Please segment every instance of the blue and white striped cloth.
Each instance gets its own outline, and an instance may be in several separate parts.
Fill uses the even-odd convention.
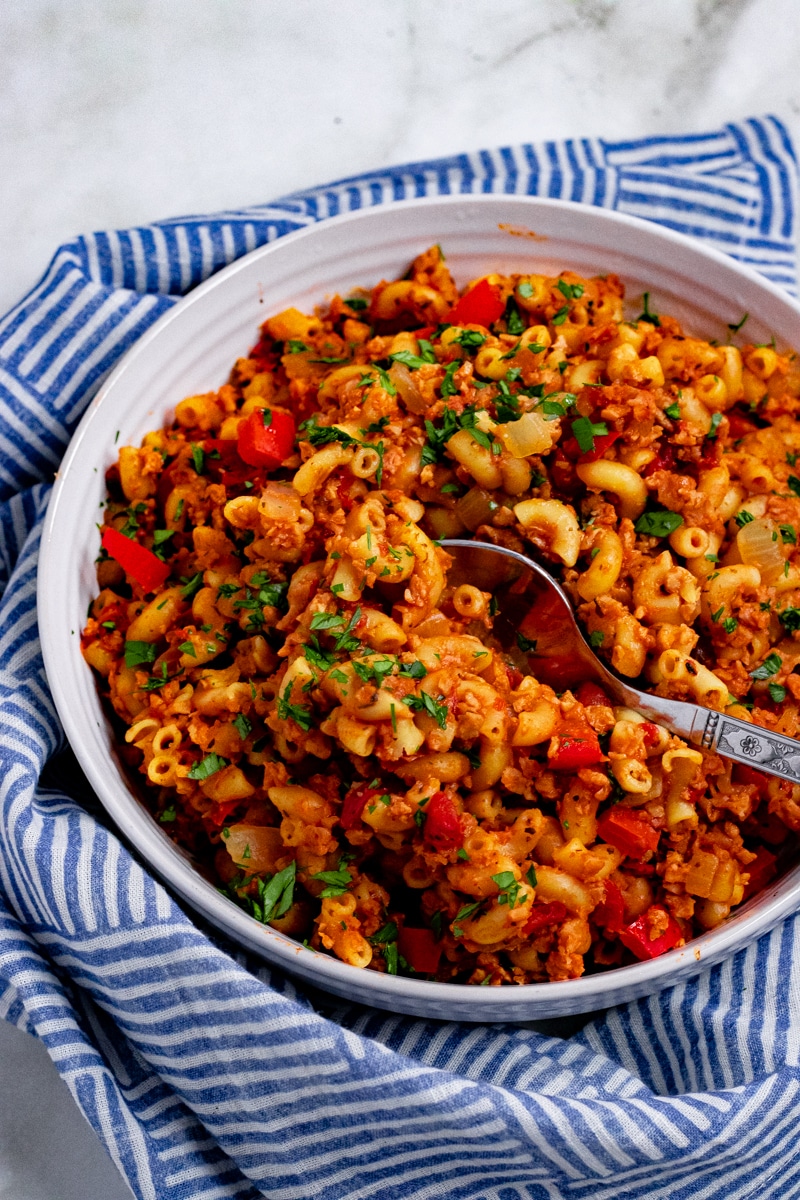
[[[242,254],[291,230],[351,208],[447,191],[537,194],[598,204],[654,220],[709,241],[794,291],[796,162],[789,138],[777,119],[746,120],[706,134],[613,143],[592,139],[519,146],[387,169],[288,197],[273,204],[82,237],[59,249],[40,283],[0,324],[0,660],[0,1014],[42,1039],[69,1088],[138,1198],[161,1200],[220,1197],[321,1200],[519,1200],[726,1197],[788,1198],[799,1194],[800,1017],[795,976],[800,968],[800,919],[794,918],[736,957],[659,996],[603,1014],[566,1041],[518,1027],[461,1027],[342,1007],[326,1016],[288,979],[211,940],[106,828],[69,766],[39,653],[35,604],[37,550],[53,472],[84,409],[103,377],[147,327],[193,285]]]

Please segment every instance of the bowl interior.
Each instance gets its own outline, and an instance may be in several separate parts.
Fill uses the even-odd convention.
[[[113,819],[151,866],[189,903],[240,944],[337,995],[411,1014],[468,1021],[519,1020],[584,1012],[642,996],[688,975],[748,942],[800,905],[800,867],[790,872],[718,929],[654,961],[565,982],[498,989],[465,988],[361,971],[305,948],[251,918],[204,880],[146,811],[125,780],[92,675],[79,653],[79,640],[87,608],[96,591],[94,562],[98,549],[95,517],[105,497],[104,474],[122,444],[138,444],[147,431],[161,427],[183,397],[217,388],[226,380],[234,361],[256,341],[258,324],[290,304],[308,312],[333,294],[402,275],[415,255],[438,241],[460,286],[489,270],[556,273],[568,267],[583,275],[617,273],[626,285],[629,316],[639,315],[643,291],[650,292],[650,309],[677,315],[688,331],[727,341],[729,329],[748,312],[747,340],[789,343],[796,339],[798,308],[784,293],[733,261],[677,235],[631,218],[563,202],[499,196],[469,196],[407,202],[345,215],[299,232],[252,253],[203,284],[157,322],[126,356],[94,398],[70,445],[53,492],[42,544],[39,578],[39,623],[48,678],[68,737],[87,776]]]

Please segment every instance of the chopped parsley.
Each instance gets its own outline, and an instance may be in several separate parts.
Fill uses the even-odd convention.
[[[521,888],[520,883],[516,880],[512,871],[505,871],[492,876],[491,877],[494,883],[498,886],[499,892],[498,902],[500,905],[507,904],[510,908],[514,908],[517,902]]]
[[[253,727],[251,722],[245,714],[239,712],[232,722],[243,742],[252,730]]]
[[[203,584],[203,575],[201,571],[190,577],[182,577],[181,581],[183,585],[180,590],[182,598],[189,599],[193,597]]]
[[[157,656],[156,646],[152,643],[144,641],[132,640],[125,642],[124,653],[126,667],[133,668],[143,665],[148,665],[154,662]]]
[[[277,704],[277,715],[280,720],[291,720],[306,732],[311,729],[313,718],[312,710],[308,707],[290,703],[289,699],[292,689],[291,681],[285,689],[283,695],[278,697]]]
[[[800,496],[800,479],[793,475],[789,475],[788,480],[788,485],[791,491],[793,491],[796,495]]]
[[[604,422],[594,423],[587,417],[581,416],[571,422],[572,432],[578,443],[580,449],[583,453],[592,452],[595,448],[594,438],[608,434],[608,427]]]
[[[597,649],[601,647],[605,639],[605,634],[600,631],[593,631],[589,637],[589,642],[593,649]]]
[[[742,527],[754,521],[753,515],[748,510],[741,510],[735,517],[736,526]]]
[[[522,652],[527,653],[535,652],[537,645],[537,640],[528,638],[521,633],[517,633],[516,638],[517,645]]]
[[[325,883],[327,887],[319,894],[321,898],[328,898],[343,895],[353,883],[353,879],[346,867],[346,860],[341,859],[337,871],[323,871],[311,876],[311,879]]]
[[[191,454],[193,466],[196,474],[200,475],[204,473],[205,467],[205,453],[202,447],[193,443],[191,446]]]
[[[665,509],[645,511],[634,524],[634,529],[638,533],[661,538],[669,535],[684,523],[683,517],[679,514]]]
[[[461,937],[463,932],[458,923],[472,916],[480,908],[481,902],[480,900],[462,906],[457,913],[452,927],[452,931],[455,937]]]
[[[750,677],[756,680],[765,680],[769,679],[779,671],[782,665],[782,661],[780,655],[773,651],[758,668],[750,672]]]
[[[164,809],[158,818],[160,823],[173,823],[177,818],[177,814],[175,806],[173,805]]]
[[[456,336],[452,338],[452,342],[456,343],[467,349],[479,349],[486,341],[488,337],[476,330],[462,329]]]
[[[569,305],[563,305],[552,318],[552,323],[555,327],[564,324],[569,313]]]
[[[651,312],[649,307],[650,293],[646,291],[643,295],[643,311],[635,321],[646,321],[658,327],[660,326],[660,319],[655,313]]]
[[[447,704],[438,703],[426,692],[422,692],[420,696],[412,695],[405,696],[402,702],[413,711],[421,711],[432,717],[436,722],[440,729],[445,730],[449,711]]]
[[[710,427],[707,436],[706,434],[708,440],[716,440],[720,423],[722,419],[722,412],[714,412],[711,417]]]
[[[558,289],[567,300],[578,299],[583,296],[585,288],[583,284],[568,284],[564,279],[559,279],[556,285]]]
[[[229,765],[226,759],[214,753],[210,753],[200,761],[194,764],[188,772],[188,777],[193,780],[202,781],[207,779]]]
[[[678,402],[674,401],[663,409],[666,416],[674,420],[678,420],[681,416],[680,409]]]
[[[784,543],[797,544],[797,534],[794,526],[790,524],[780,524],[779,529]]]
[[[525,322],[513,297],[510,295],[507,300],[505,312],[506,327],[509,334],[517,336],[523,333],[526,327]]]
[[[722,627],[725,633],[732,634],[738,626],[738,619],[729,616],[722,621]]]
[[[768,691],[773,702],[777,703],[781,703],[786,699],[787,691],[785,687],[771,682],[768,686]]]
[[[790,632],[800,631],[800,608],[790,607],[781,611],[777,614],[785,629]]]

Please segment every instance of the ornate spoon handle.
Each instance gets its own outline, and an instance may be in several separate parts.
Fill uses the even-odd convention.
[[[728,758],[800,784],[800,741],[764,729],[747,722],[716,712],[707,712],[700,743],[705,748],[713,750]]]
[[[653,696],[622,685],[620,690],[627,693],[626,702],[640,711],[646,716],[665,725],[680,736],[732,760],[758,769],[800,785],[800,741],[765,729],[748,722],[694,705]]]

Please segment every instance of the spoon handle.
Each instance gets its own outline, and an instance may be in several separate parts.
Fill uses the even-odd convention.
[[[800,783],[800,741],[718,712],[708,711],[705,715],[701,736],[694,735],[693,740],[697,741],[706,749],[715,750],[723,756],[796,783]]]
[[[750,766],[795,783],[800,783],[800,741],[716,711],[643,693],[636,693],[637,699],[631,704],[647,717],[665,725],[678,735],[734,761]],[[629,703],[635,699],[632,694]]]

